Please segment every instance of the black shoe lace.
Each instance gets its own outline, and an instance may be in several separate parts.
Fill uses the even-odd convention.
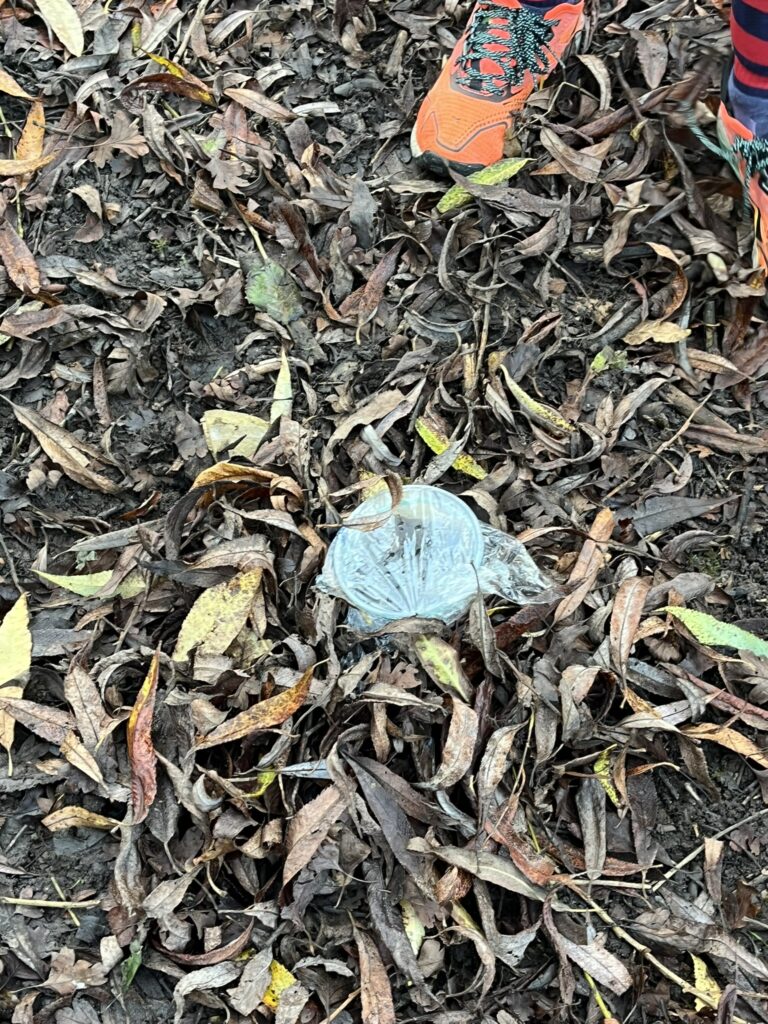
[[[510,9],[488,1],[478,4],[470,23],[462,53],[458,59],[458,82],[464,87],[496,96],[504,95],[509,88],[521,85],[526,71],[536,74],[545,74],[557,60],[549,45],[554,35],[553,29],[557,22],[553,20],[545,20],[542,14],[525,7]],[[500,69],[495,73],[482,70],[481,61],[492,61]]]

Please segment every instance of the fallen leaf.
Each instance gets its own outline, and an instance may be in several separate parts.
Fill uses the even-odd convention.
[[[517,159],[504,159],[487,167],[468,175],[468,180],[473,183],[481,185],[492,185],[501,184],[509,180],[530,162],[530,158],[521,158]],[[440,200],[437,205],[437,212],[442,214],[458,208],[472,201],[473,195],[463,186],[458,184],[450,188]]]
[[[43,104],[38,101],[34,101],[27,116],[15,153],[16,161],[41,161],[44,142],[46,121]],[[32,171],[21,177],[17,183],[17,187],[21,192],[32,178]]]
[[[694,969],[694,982],[695,988],[709,997],[712,1002],[708,1003],[697,997],[695,1001],[695,1009],[697,1013],[713,1005],[719,1005],[722,994],[722,989],[712,977],[705,961],[693,953],[690,954]]]
[[[688,338],[691,333],[690,329],[681,327],[671,321],[647,320],[632,329],[623,337],[624,343],[631,346],[640,345],[650,340],[660,344],[676,344]]]
[[[294,114],[282,105],[262,94],[250,89],[233,87],[224,90],[224,94],[247,109],[269,120],[285,123],[294,119]]]
[[[33,99],[15,80],[8,72],[0,68],[0,91],[13,97],[29,100]]]
[[[754,760],[764,769],[768,769],[768,752],[749,739],[730,727],[718,725],[714,723],[702,723],[694,725],[683,726],[680,731],[690,738],[714,742],[736,753]]]
[[[507,386],[519,404],[521,409],[527,417],[542,426],[559,434],[571,434],[575,432],[576,428],[553,408],[530,397],[511,376],[506,365],[502,364],[501,368],[504,374]]]
[[[388,976],[380,954],[372,938],[368,933],[355,928],[354,933],[358,951],[360,975],[360,995],[362,1007],[362,1024],[397,1024],[392,994]]]
[[[83,29],[79,16],[69,0],[34,0],[41,16],[51,31],[75,57],[79,57],[83,54],[84,42]]]
[[[138,694],[127,724],[127,736],[128,752],[131,770],[131,793],[135,825],[141,822],[146,818],[149,808],[155,800],[157,790],[156,767],[156,756],[151,734],[159,671],[159,651],[153,655],[148,673]]]
[[[204,967],[184,975],[177,983],[173,991],[173,997],[175,1009],[174,1024],[180,1024],[184,1016],[185,1003],[188,996],[197,991],[204,992],[224,987],[239,977],[241,968],[234,963],[229,961]]]
[[[470,702],[472,695],[472,688],[461,666],[459,655],[455,648],[440,638],[422,635],[414,638],[414,649],[424,669],[433,681],[450,694],[457,694],[463,701]]]
[[[295,875],[307,865],[327,835],[330,828],[345,808],[343,796],[336,786],[330,786],[323,790],[319,796],[300,807],[291,820],[285,839],[286,856],[283,865],[283,887]]]
[[[454,699],[451,718],[446,740],[443,750],[441,763],[432,779],[422,784],[424,789],[441,790],[448,789],[462,779],[471,766],[478,734],[479,724],[477,713],[469,706],[459,699]]]
[[[589,538],[585,542],[569,577],[569,582],[577,587],[558,606],[555,612],[554,621],[559,622],[575,612],[592,589],[598,574],[605,563],[604,545],[611,538],[615,524],[614,516],[610,509],[600,509],[590,530]]]
[[[0,178],[23,175],[27,175],[45,166],[55,159],[55,154],[49,154],[45,156],[31,157],[24,159],[0,159]]]
[[[293,394],[290,370],[287,357],[284,349],[282,349],[280,368],[275,386],[270,412],[270,423],[274,423],[283,416],[291,418]]]
[[[657,612],[665,612],[681,622],[700,643],[713,646],[723,646],[748,651],[761,657],[768,657],[768,642],[752,633],[737,626],[723,622],[706,613],[687,608],[675,606],[667,606],[657,610]]]
[[[51,831],[59,831],[69,828],[89,828],[108,831],[120,827],[121,823],[119,821],[91,811],[79,806],[68,806],[56,809],[43,818],[41,823]]]
[[[117,494],[122,492],[123,488],[106,477],[90,468],[90,461],[104,458],[100,452],[33,410],[9,402],[18,421],[32,432],[45,453],[54,462],[72,479],[89,489],[109,494]]]
[[[239,739],[252,733],[281,724],[303,705],[308,695],[315,667],[309,667],[296,684],[283,692],[258,703],[216,728],[205,736],[199,737],[196,743],[196,749],[204,749]]]
[[[43,986],[63,996],[71,996],[75,993],[89,987],[99,987],[105,984],[107,979],[106,972],[101,963],[92,964],[85,960],[76,960],[74,950],[64,947],[52,957],[49,975]]]
[[[439,456],[449,449],[451,443],[447,437],[428,423],[422,416],[416,420],[416,431],[431,451]],[[486,471],[469,455],[461,453],[452,462],[453,468],[477,480],[483,480],[487,475]]]
[[[272,1011],[277,1011],[282,994],[298,981],[290,971],[277,961],[273,960],[270,965],[271,980],[262,998],[263,1003]]]
[[[623,678],[643,611],[646,598],[652,583],[651,577],[633,577],[622,581],[616,594],[610,620],[610,650],[614,666]]]
[[[9,278],[18,289],[26,294],[36,294],[40,289],[40,273],[35,259],[24,240],[17,233],[7,220],[1,220],[0,225],[0,258],[5,266]]]
[[[223,654],[241,631],[247,620],[255,597],[261,586],[263,570],[259,568],[240,573],[231,579],[205,590],[196,600],[183,622],[172,657],[174,661],[183,662],[187,661],[192,650],[198,647],[201,654]]]
[[[439,858],[474,875],[482,880],[543,903],[547,895],[547,890],[530,882],[511,860],[487,851],[438,846],[431,851]]]
[[[7,714],[34,734],[60,747],[67,737],[76,727],[75,719],[68,712],[21,698],[0,696],[0,712]],[[1,693],[5,693],[7,688],[3,687]]]
[[[54,585],[83,597],[88,598],[96,595],[110,583],[115,573],[111,570],[95,573],[72,576],[52,574],[39,570],[33,570],[40,578]],[[148,587],[138,571],[129,574],[116,589],[115,593],[122,598],[129,599],[143,593]]]
[[[26,594],[22,594],[16,601],[0,625],[0,694],[4,698],[21,698],[28,673],[31,667],[32,649],[32,639],[29,626],[29,617]],[[0,709],[0,744],[9,752],[13,744],[15,719],[4,711]],[[8,685],[15,681],[17,685]]]
[[[242,260],[246,277],[245,290],[246,298],[255,308],[264,312],[282,325],[287,325],[301,316],[303,311],[301,294],[293,279],[285,269],[273,260],[261,257],[255,253]]]
[[[201,426],[210,452],[216,458],[223,450],[231,457],[253,458],[270,425],[262,418],[239,412],[219,409],[206,411],[201,418]]]

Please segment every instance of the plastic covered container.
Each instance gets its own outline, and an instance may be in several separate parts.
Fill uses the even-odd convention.
[[[351,606],[348,624],[363,631],[377,631],[395,620],[412,617],[433,618],[450,624],[463,614],[477,593],[498,594],[519,603],[550,586],[520,542],[481,523],[466,504],[450,493],[428,485],[407,485],[394,512],[389,490],[375,494],[355,509],[329,547],[324,569],[317,583],[320,589],[346,600]]]

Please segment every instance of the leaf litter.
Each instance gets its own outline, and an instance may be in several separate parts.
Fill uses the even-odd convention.
[[[450,184],[415,168],[407,144],[414,108],[461,29],[467,4],[298,4],[96,5],[86,0],[40,0],[2,7],[0,279],[0,465],[0,854],[4,1020],[261,1020],[379,1024],[406,1018],[453,1022],[717,1015],[718,1021],[765,1021],[768,675],[765,460],[768,449],[768,331],[738,191],[724,166],[692,136],[685,108],[710,132],[728,29],[722,8],[681,3],[596,10],[578,52],[531,100],[501,165]],[[555,587],[540,604],[476,597],[458,623],[410,620],[371,637],[348,629],[344,604],[315,587],[327,550],[349,513],[382,485],[395,497],[412,482],[454,493],[488,529],[516,537]]]

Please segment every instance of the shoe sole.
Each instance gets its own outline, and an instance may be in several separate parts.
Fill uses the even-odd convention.
[[[450,161],[430,151],[423,151],[418,145],[416,138],[416,129],[415,124],[411,133],[410,144],[411,152],[414,158],[421,167],[435,175],[448,178],[451,169],[465,177],[482,169],[487,165],[479,164],[465,164],[454,161]]]

